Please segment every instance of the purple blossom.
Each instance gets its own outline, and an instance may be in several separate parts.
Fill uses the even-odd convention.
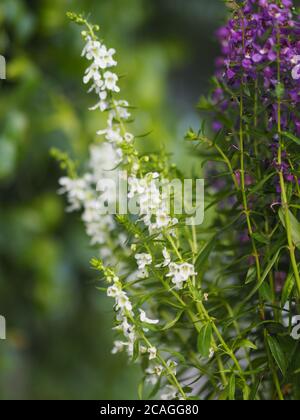
[[[276,98],[279,94],[281,98],[281,129],[295,134],[300,137],[300,116],[296,111],[300,103],[300,17],[295,15],[292,0],[281,0],[281,5],[273,0],[251,0],[237,1],[241,9],[234,11],[234,17],[216,33],[221,44],[222,55],[217,61],[216,78],[220,81],[219,86],[228,86],[230,92],[236,92],[236,96],[240,96],[240,87],[242,83],[251,86],[254,80],[258,80],[263,89],[260,90],[260,100],[266,111],[267,129],[271,132],[277,130],[279,113],[278,103]],[[278,138],[274,138],[273,142],[270,146],[272,157],[270,161],[272,166],[283,173],[286,182],[295,183],[296,179],[293,170],[290,166],[288,157],[283,154],[282,163],[278,165]],[[213,94],[213,100],[219,113],[232,112],[237,103],[231,102],[227,90],[218,87]],[[212,126],[216,132],[221,128],[218,117]],[[275,188],[280,193],[280,186],[278,181]],[[280,81],[278,77],[278,67],[280,71]],[[238,117],[235,122],[238,127],[239,122]],[[236,172],[238,183],[240,175]]]

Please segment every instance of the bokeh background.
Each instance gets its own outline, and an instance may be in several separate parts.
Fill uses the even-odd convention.
[[[137,128],[140,133],[152,131],[145,147],[158,149],[163,143],[173,152],[173,160],[183,167],[191,168],[191,159],[184,149],[183,137],[188,128],[199,124],[199,118],[195,109],[199,97],[207,92],[218,48],[213,34],[225,17],[225,9],[222,0],[0,0],[0,53],[7,58],[7,81],[1,81],[0,106],[0,313],[7,318],[8,339],[0,342],[0,399],[135,399],[140,372],[137,368],[128,365],[126,358],[111,356],[110,351],[112,344],[111,320],[112,316],[111,302],[96,290],[98,276],[90,269],[89,260],[96,253],[90,247],[78,215],[66,215],[64,198],[57,195],[58,182],[61,172],[48,152],[53,146],[68,151],[73,157],[83,159],[101,124],[98,115],[87,112],[87,108],[95,103],[86,93],[81,83],[84,65],[80,57],[82,46],[78,28],[69,23],[65,16],[66,11],[84,12],[101,25],[102,33],[108,44],[117,48],[120,72],[127,77],[122,82],[123,96],[140,109],[137,113]]]

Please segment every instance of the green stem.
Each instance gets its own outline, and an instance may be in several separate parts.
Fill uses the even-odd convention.
[[[240,107],[240,130],[239,134],[240,142],[240,162],[241,190],[243,202],[244,209],[244,213],[246,217],[247,225],[253,251],[253,255],[255,259],[257,272],[257,278],[259,283],[261,279],[261,269],[259,256],[253,235],[253,230],[247,198],[245,184],[245,171],[244,148],[244,136],[243,127],[244,105],[243,93],[241,90]]]
[[[290,221],[289,207],[283,171],[281,167],[282,163],[282,153],[285,147],[283,138],[282,134],[281,119],[281,107],[282,107],[280,94],[278,96],[278,109],[277,113],[279,142],[278,157],[279,175],[281,191],[282,206],[284,213],[288,245],[289,253],[292,266],[295,277],[298,292],[300,295],[300,278],[295,252],[295,246],[293,242],[292,234],[291,219]],[[281,82],[281,71],[280,64],[281,66],[280,53],[280,32],[278,27],[277,30],[277,40],[278,46],[277,51],[277,72],[278,84],[282,83]]]

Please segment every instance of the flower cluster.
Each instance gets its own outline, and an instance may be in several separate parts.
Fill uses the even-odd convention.
[[[172,282],[175,286],[175,288],[179,290],[183,288],[184,283],[190,279],[192,277],[198,275],[195,271],[194,265],[187,263],[178,264],[174,263],[170,263],[169,266],[169,272],[166,277],[172,277]]]
[[[149,173],[143,178],[138,178],[134,176],[129,178],[129,191],[128,198],[136,200],[139,211],[140,218],[148,228],[150,234],[162,232],[163,229],[168,230],[178,224],[178,219],[170,216],[170,213],[168,207],[169,203],[163,192],[161,192],[157,180],[164,184],[164,180],[161,180],[159,173]]]
[[[221,43],[223,56],[217,60],[217,76],[221,84],[225,83],[230,87],[240,89],[241,85],[257,80],[261,77],[265,89],[260,98],[269,110],[269,127],[271,128],[278,123],[277,105],[274,101],[274,95],[281,96],[284,100],[285,105],[282,110],[281,117],[282,128],[287,129],[291,123],[298,134],[300,133],[300,119],[296,112],[291,114],[291,120],[287,117],[291,106],[296,107],[300,101],[299,89],[300,85],[300,46],[299,42],[300,26],[300,19],[295,19],[292,12],[293,4],[291,0],[283,0],[277,3],[269,0],[248,0],[237,6],[234,18],[218,31],[218,36]],[[222,109],[227,108],[229,104],[223,89],[219,86],[214,93],[214,100],[218,102]],[[214,126],[217,131],[221,128],[220,122],[215,121]]]
[[[138,277],[142,279],[144,278],[144,279],[149,277],[149,275],[148,271],[146,267],[152,264],[152,256],[149,254],[144,253],[142,254],[137,254],[135,255],[135,259],[136,259],[139,271],[138,273]]]
[[[111,169],[115,164],[115,154],[110,145],[102,144],[96,144],[91,146],[90,151],[90,169],[81,177],[76,178],[68,177],[63,177],[59,180],[61,187],[59,192],[67,195],[69,203],[68,211],[73,211],[82,210],[82,219],[86,227],[87,234],[91,239],[91,245],[103,245],[107,242],[107,238],[112,236],[112,233],[115,227],[115,222],[111,214],[103,214],[103,204],[105,201],[109,202],[114,198],[109,196],[109,191],[103,191],[99,192],[97,188],[98,181],[110,177],[115,177],[113,170],[108,173],[107,168]],[[102,248],[102,255],[112,256],[111,251],[107,248]],[[122,237],[118,236],[117,241],[122,242]]]
[[[114,300],[115,321],[114,330],[118,334],[112,353],[126,351],[131,359],[141,365],[144,379],[139,389],[141,396],[159,394],[162,399],[265,399],[270,396],[281,399],[299,394],[297,382],[290,373],[290,367],[299,368],[299,361],[291,355],[285,357],[286,349],[292,348],[281,328],[287,320],[286,310],[292,315],[300,294],[299,255],[299,140],[297,136],[300,117],[297,107],[299,103],[300,63],[299,22],[290,0],[230,0],[233,18],[218,32],[224,54],[219,60],[212,101],[203,100],[203,106],[217,116],[212,128],[217,132],[212,140],[203,123],[198,133],[190,129],[186,138],[207,147],[204,154],[197,148],[204,164],[209,160],[210,180],[207,190],[207,207],[211,213],[203,228],[182,224],[184,217],[179,217],[169,201],[170,191],[164,188],[176,171],[156,153],[141,156],[136,147],[137,138],[128,128],[132,119],[129,102],[119,99],[119,78],[116,72],[115,50],[107,48],[96,36],[96,29],[83,18],[71,15],[74,20],[88,28],[83,33],[85,44],[83,55],[89,62],[83,81],[97,97],[97,103],[91,110],[99,110],[107,116],[105,127],[97,132],[99,140],[91,147],[88,171],[80,177],[70,170],[70,176],[61,179],[61,192],[67,194],[71,211],[80,210],[92,243],[100,247],[101,259],[93,260],[93,265],[103,276],[107,296]],[[128,201],[134,212],[113,218],[102,215],[103,204],[111,200],[111,191],[100,181],[107,176],[116,176],[116,166],[129,173]]]
[[[113,282],[113,284],[107,288],[107,296],[115,299],[115,306],[117,325],[116,330],[121,333],[122,333],[126,341],[116,341],[112,352],[114,354],[118,353],[126,349],[129,357],[133,357],[135,343],[138,339],[138,334],[133,323],[134,315],[133,306],[127,294],[123,289],[122,283],[120,281],[119,277],[116,276],[112,270],[103,267],[104,272],[108,280]],[[157,358],[157,349],[151,345],[148,349],[144,347],[140,349],[141,353],[149,353],[149,361]],[[140,320],[142,323],[156,325],[160,320],[152,320],[148,318],[143,310],[140,310]]]
[[[116,324],[114,330],[121,335],[121,339],[116,340],[112,352],[115,354],[125,350],[130,358],[137,359],[147,358],[148,362],[145,371],[147,382],[153,384],[165,377],[174,390],[174,398],[182,398],[186,396],[177,378],[177,363],[171,354],[162,356],[158,347],[150,343],[161,321],[148,317],[143,307],[147,302],[140,302],[141,289],[148,293],[142,282],[150,280],[153,274],[159,272],[167,293],[172,295],[172,289],[181,290],[186,287],[189,279],[197,276],[193,264],[188,263],[180,256],[175,244],[178,240],[176,229],[179,221],[170,212],[167,190],[163,188],[167,182],[167,171],[156,172],[148,157],[140,157],[135,145],[135,136],[126,128],[131,121],[130,106],[128,102],[115,97],[120,93],[119,78],[114,69],[118,63],[114,58],[116,51],[108,48],[98,40],[92,27],[82,17],[73,17],[89,29],[82,32],[85,43],[82,55],[90,62],[83,79],[84,84],[88,86],[88,92],[96,94],[98,98],[97,104],[89,109],[93,111],[99,110],[107,115],[106,128],[96,131],[101,140],[91,146],[88,171],[82,176],[63,177],[60,181],[61,186],[60,193],[66,193],[70,204],[69,211],[81,210],[87,233],[91,238],[92,245],[99,245],[101,260],[93,264],[103,273],[108,284],[107,296],[114,299],[115,320]],[[117,225],[120,218],[109,215],[103,215],[103,207],[113,199],[108,189],[102,188],[103,180],[116,177],[121,168],[128,173],[128,201],[134,203],[137,208],[138,218],[128,218],[124,226]],[[138,245],[139,234],[135,234],[131,245],[127,234],[137,230],[136,225],[147,236],[153,236],[158,245],[153,252],[142,242]],[[158,310],[158,304],[154,301],[148,304],[147,312],[155,314]],[[138,271],[132,271],[132,251],[138,248],[139,252],[134,255]],[[118,274],[109,267],[118,266]],[[176,261],[172,262],[173,253],[176,254]],[[160,242],[164,242],[166,246],[161,247]],[[156,344],[160,340],[154,338]]]

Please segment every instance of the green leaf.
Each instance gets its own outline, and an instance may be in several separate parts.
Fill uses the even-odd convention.
[[[205,264],[216,244],[216,238],[214,235],[213,238],[202,248],[197,257],[195,265],[195,268],[197,272],[201,271],[203,269],[203,265]]]
[[[276,84],[275,93],[276,93],[276,97],[279,99],[283,97],[284,95],[285,89],[284,84],[279,82],[279,83]]]
[[[251,401],[256,400],[256,397],[258,393],[258,391],[262,382],[263,378],[263,376],[260,376],[256,381],[252,389],[249,399]]]
[[[256,267],[252,265],[249,269],[247,274],[245,284],[249,284],[253,282],[254,281],[255,281],[257,273]]]
[[[181,317],[184,311],[182,310],[178,312],[175,318],[166,324],[162,329],[162,331],[164,331],[172,328],[173,327],[174,327]]]
[[[140,383],[138,387],[138,398],[139,400],[143,400],[144,386],[145,379],[143,379]]]
[[[236,383],[236,379],[234,374],[233,374],[230,379],[229,386],[229,400],[234,401],[235,399]]]
[[[300,145],[300,139],[294,135],[288,132],[284,132],[282,133],[283,135],[284,136],[291,140],[295,143],[299,145]]]
[[[281,306],[284,307],[284,306],[289,299],[290,296],[295,285],[295,281],[294,274],[292,273],[290,273],[285,283],[282,293],[281,302]]]
[[[249,387],[245,381],[245,383],[243,387],[243,399],[244,401],[248,401],[250,398],[251,389]]]
[[[238,344],[238,348],[237,346],[236,349],[239,348],[243,348],[241,347],[247,348],[254,349],[252,350],[257,350],[257,346],[254,343],[247,339],[243,339],[245,340],[241,340]]]
[[[161,377],[154,386],[152,390],[147,398],[147,400],[150,400],[154,398],[159,391],[161,387]]]
[[[272,302],[273,300],[273,296],[272,291],[270,285],[266,282],[264,282],[261,286],[259,290],[261,296],[264,300],[268,302]]]
[[[250,188],[250,193],[253,194],[261,190],[264,185],[273,177],[276,175],[276,172],[273,172],[271,173],[265,177],[256,185],[251,189]]]
[[[269,239],[265,236],[259,233],[255,233],[252,235],[253,239],[254,239],[259,242],[264,244],[268,244],[269,243]]]
[[[140,354],[140,347],[139,342],[137,339],[134,344],[132,360],[132,362],[135,362],[138,358]]]
[[[300,250],[300,224],[296,218],[290,210],[288,210],[289,218],[290,218],[292,235],[292,239],[296,247]],[[286,230],[286,223],[284,211],[282,208],[279,211],[279,216],[282,223]]]
[[[212,334],[212,325],[209,323],[202,327],[198,337],[198,350],[201,355],[206,358],[209,356],[210,348],[211,348]]]
[[[287,364],[284,353],[276,339],[270,336],[267,337],[269,347],[271,351],[272,355],[283,375],[285,375],[287,368]]]
[[[284,247],[281,247],[275,254],[269,263],[264,272],[260,281],[252,291],[242,303],[241,306],[243,307],[246,302],[253,297],[255,293],[259,290],[266,279],[268,275],[277,261],[281,252]]]

